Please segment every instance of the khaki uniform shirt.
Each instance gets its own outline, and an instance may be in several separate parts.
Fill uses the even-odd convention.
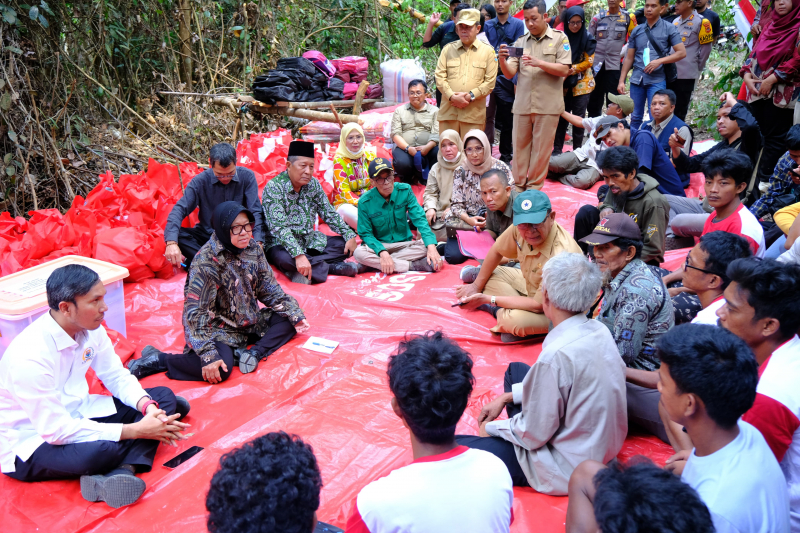
[[[486,106],[486,97],[494,90],[498,69],[498,64],[494,48],[476,39],[467,51],[460,40],[449,44],[442,49],[435,72],[436,85],[442,94],[441,108],[438,115],[438,120],[456,120],[460,122],[481,124],[485,122]],[[449,101],[455,92],[468,92],[473,91],[475,98],[465,109],[459,109],[451,105]]]
[[[552,75],[537,67],[532,67],[521,64],[520,58],[510,58],[505,61],[513,69],[518,69],[518,79],[516,96],[512,110],[514,114],[524,115],[530,114],[560,115],[564,110],[563,85],[565,78]],[[567,36],[562,32],[548,27],[543,36],[538,40],[529,33],[515,41],[514,46],[524,48],[523,54],[546,62],[567,65],[572,65],[570,45]]]
[[[676,63],[678,79],[697,79],[704,68],[711,51],[714,39],[711,22],[695,11],[685,20],[678,17],[672,22],[680,34],[682,42],[686,49],[686,57]]]
[[[522,411],[511,419],[488,422],[484,428],[490,435],[502,438],[514,445],[517,459],[530,484],[536,491],[552,495],[566,495],[569,479],[575,467],[583,461],[590,459],[607,463],[620,452],[628,430],[625,367],[612,336],[604,325],[579,314],[559,323],[544,339],[540,356],[521,382],[512,387],[513,402],[521,405]]]
[[[581,249],[570,234],[555,221],[551,230],[545,242],[535,249],[523,239],[516,226],[509,227],[496,241],[492,248],[504,257],[511,258],[517,258],[521,266],[521,271],[526,281],[527,294],[539,303],[543,303],[543,296],[540,291],[542,276],[542,268],[549,259],[561,253],[582,253]]]
[[[615,15],[609,14],[605,9],[601,9],[599,13],[593,16],[588,30],[596,39],[597,43],[594,61],[595,68],[599,70],[602,63],[607,71],[619,71],[621,67],[621,51],[626,42],[631,31],[636,25],[636,19],[622,9]]]
[[[417,110],[409,103],[397,108],[393,113],[391,125],[391,138],[399,134],[409,146],[416,147],[425,146],[428,142],[433,141],[438,144],[439,140],[438,114],[439,108],[426,102],[422,110]]]

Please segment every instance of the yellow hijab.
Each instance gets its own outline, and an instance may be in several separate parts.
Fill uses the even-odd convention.
[[[363,156],[367,146],[366,137],[362,128],[358,123],[348,123],[343,125],[340,136],[340,141],[335,156],[355,160],[359,159]],[[352,152],[348,149],[346,139],[354,131],[360,133],[363,139],[362,145],[358,152]]]

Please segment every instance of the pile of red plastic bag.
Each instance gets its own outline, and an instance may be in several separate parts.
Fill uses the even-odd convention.
[[[203,171],[195,163],[163,164],[151,159],[146,172],[132,175],[122,174],[116,182],[110,171],[100,176],[100,182],[86,197],[76,196],[70,209],[63,216],[56,208],[29,212],[30,218],[13,217],[7,212],[0,213],[0,275],[4,276],[67,255],[77,255],[95,258],[125,267],[131,272],[125,282],[135,282],[154,277],[166,279],[174,274],[173,266],[165,259],[164,229],[171,209],[182,196],[181,179],[184,189],[194,176]],[[288,130],[280,129],[269,133],[252,135],[249,140],[241,141],[237,148],[237,164],[253,170],[258,182],[259,194],[267,182],[285,170],[291,134]],[[337,145],[331,145],[326,154],[317,151],[315,177],[320,180],[329,198],[332,193],[332,160]],[[197,211],[182,222],[185,227],[191,227],[198,222]],[[383,147],[383,138],[372,142],[379,147],[381,157],[391,157]]]

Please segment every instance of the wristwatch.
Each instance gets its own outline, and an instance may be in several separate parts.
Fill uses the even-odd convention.
[[[476,98],[473,92],[471,91],[470,90],[468,94],[470,95],[471,101],[475,99]]]
[[[496,296],[492,296],[490,301],[490,305],[495,306],[496,304]]]
[[[405,153],[407,153],[408,154],[408,146],[402,149]]]

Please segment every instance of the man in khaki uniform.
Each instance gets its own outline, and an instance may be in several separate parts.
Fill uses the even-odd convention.
[[[483,130],[486,116],[486,97],[494,90],[497,73],[497,63],[494,48],[476,39],[481,30],[480,11],[473,9],[460,11],[456,28],[461,40],[449,44],[443,48],[439,58],[435,74],[436,83],[443,96],[438,116],[440,132],[450,129],[457,131],[462,138],[469,131],[474,129]]]
[[[461,279],[472,283],[457,288],[457,294],[462,304],[478,304],[480,309],[490,312],[497,320],[497,324],[491,331],[501,334],[502,342],[513,342],[532,335],[547,334],[550,322],[543,313],[541,288],[542,268],[549,259],[563,253],[583,253],[571,235],[554,220],[556,215],[546,194],[537,190],[530,190],[518,194],[513,203],[513,224],[496,241],[488,253],[481,267],[466,267],[462,270]],[[518,260],[521,268],[498,266],[504,257]]]
[[[549,27],[545,0],[527,0],[523,7],[526,26],[530,33],[518,39],[513,46],[524,49],[522,58],[510,57],[508,47],[502,44],[498,52],[501,72],[510,79],[519,72],[516,96],[513,108],[514,154],[514,164],[513,173],[518,191],[534,188],[541,189],[547,174],[556,130],[560,115],[564,111],[563,84],[565,77],[569,75],[571,64],[571,52],[568,38],[564,33]]]

